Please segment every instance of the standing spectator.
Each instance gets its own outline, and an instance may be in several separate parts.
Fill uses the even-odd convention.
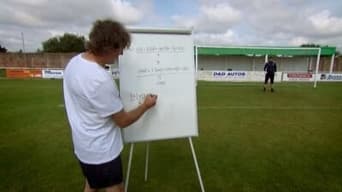
[[[267,85],[269,78],[270,80],[270,84],[269,89],[270,87],[271,92],[274,92],[274,90],[273,86],[275,73],[277,70],[276,63],[271,60],[269,60],[269,61],[265,63],[264,70],[266,72],[265,77],[264,86],[263,90],[266,91],[267,89]]]

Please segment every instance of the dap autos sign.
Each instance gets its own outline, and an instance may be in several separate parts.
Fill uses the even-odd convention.
[[[283,77],[283,81],[313,81],[314,79],[314,75],[310,73],[300,73],[296,72],[298,73],[284,73]]]
[[[320,74],[319,78],[321,78],[318,80],[323,81],[342,81],[342,74]]]
[[[62,79],[63,77],[63,70],[55,70],[45,69],[43,70],[42,71],[42,76],[43,78],[47,78]]]
[[[213,71],[212,74],[213,79],[218,80],[225,80],[225,81],[229,80],[242,81],[247,79],[247,72],[243,71]]]

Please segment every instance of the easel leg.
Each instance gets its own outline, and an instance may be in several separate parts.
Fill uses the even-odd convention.
[[[145,183],[147,181],[148,173],[149,158],[149,143],[147,143],[146,146],[146,151],[145,166]]]
[[[131,143],[129,158],[127,171],[125,185],[125,192],[127,192],[128,188],[129,179],[131,166],[132,160],[133,151],[134,147],[134,143]]]
[[[198,164],[195,152],[192,141],[191,137],[189,137],[190,149],[191,147],[192,154],[196,169],[198,177],[200,183],[201,191],[204,192],[205,192],[204,186],[202,180]]]

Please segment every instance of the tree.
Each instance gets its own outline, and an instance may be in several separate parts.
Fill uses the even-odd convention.
[[[0,53],[6,53],[7,51],[7,50],[4,46],[3,48],[0,44]]]
[[[301,47],[320,47],[320,45],[319,44],[309,43],[307,44],[302,44]]]
[[[47,40],[42,43],[43,49],[42,51],[45,52],[83,52],[85,49],[84,45],[85,43],[85,38],[82,36],[78,36],[73,34],[67,33],[66,32],[63,36],[59,36],[53,37]]]
[[[307,43],[309,44],[302,44],[301,47],[321,47],[321,45],[312,43]],[[338,50],[336,50],[335,54],[336,56],[341,55],[341,52]]]

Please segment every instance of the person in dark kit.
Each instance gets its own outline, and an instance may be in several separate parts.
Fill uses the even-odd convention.
[[[263,90],[266,91],[267,89],[267,85],[269,78],[270,80],[270,87],[269,85],[271,92],[274,92],[273,85],[274,81],[274,77],[275,73],[277,70],[276,63],[274,61],[270,60],[269,61],[265,63],[264,70],[266,72],[265,77],[264,86]]]

